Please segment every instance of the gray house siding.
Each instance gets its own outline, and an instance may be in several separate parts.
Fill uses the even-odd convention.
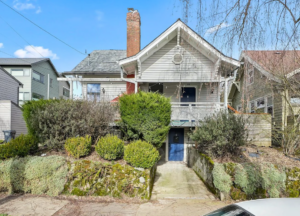
[[[19,83],[8,74],[3,71],[0,68],[0,100],[10,100],[17,104],[18,104],[18,97],[19,89],[18,91],[19,85]]]
[[[70,86],[69,88],[68,82],[61,82],[63,81],[59,82],[59,97],[64,99],[68,99],[70,98],[63,95],[63,90],[64,88],[70,91]]]
[[[11,130],[15,130],[16,132],[16,136],[19,136],[21,134],[27,134],[27,127],[23,117],[23,113],[21,108],[15,104],[13,103],[11,103]]]
[[[43,99],[48,99],[48,86],[50,83],[48,78],[48,74],[49,74],[49,78],[52,79],[52,86],[53,87],[49,86],[50,93],[49,94],[49,98],[59,98],[59,83],[57,80],[57,76],[53,69],[49,63],[48,61],[43,61],[45,62],[42,62],[35,64],[32,65],[32,70],[44,75],[44,83],[39,82],[35,80],[32,80],[32,93],[36,93],[43,96],[45,98]]]

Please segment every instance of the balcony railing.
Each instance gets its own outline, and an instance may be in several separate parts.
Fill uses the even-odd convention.
[[[224,110],[224,103],[201,102],[188,102],[184,103],[178,102],[172,102],[172,109],[171,120],[174,121],[174,120],[181,121],[196,122],[200,120],[202,120],[207,116],[211,115],[221,110]]]

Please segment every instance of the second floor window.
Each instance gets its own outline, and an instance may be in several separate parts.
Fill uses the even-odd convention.
[[[16,76],[29,76],[30,74],[30,69],[11,69],[11,75]]]
[[[33,71],[33,80],[40,82],[40,83],[44,83],[44,75],[35,71]]]
[[[249,64],[248,63],[247,69],[248,83],[247,81],[248,85],[255,83],[254,82],[254,69],[253,65]]]
[[[19,92],[19,100],[22,101],[26,101],[30,100],[30,93],[28,92]]]

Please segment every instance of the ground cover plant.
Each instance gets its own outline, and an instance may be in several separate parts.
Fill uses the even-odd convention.
[[[38,142],[36,138],[34,136],[30,135],[25,135],[21,134],[21,135],[15,138],[16,139],[11,139],[9,143],[1,144],[0,147],[0,159],[6,159],[11,158],[16,156],[20,157],[24,157],[36,151],[38,147]]]
[[[60,194],[64,187],[64,186],[68,172],[67,163],[65,158],[57,156],[41,157],[33,157],[29,156],[24,158],[13,158],[6,160],[0,162],[0,183],[0,192],[19,193],[29,193],[39,195],[46,194],[52,196],[56,196]]]
[[[238,147],[245,145],[247,142],[247,137],[246,120],[242,116],[238,116],[230,113],[220,112],[216,114],[208,117],[203,120],[199,122],[199,125],[190,136],[190,137],[196,144],[197,149],[201,152],[205,153],[212,157],[224,157],[230,155],[234,155],[238,153],[239,149]]]
[[[139,139],[144,140],[152,144],[157,147],[160,147],[165,140],[169,130],[170,126],[171,110],[171,106],[170,99],[165,97],[158,93],[146,92],[140,91],[136,94],[124,95],[119,99],[120,105],[120,110],[121,120],[120,124],[121,128],[125,135],[125,138],[129,140],[137,140]]]
[[[125,147],[124,158],[125,161],[133,166],[141,168],[150,168],[154,166],[159,159],[160,158],[158,150],[153,146],[151,144],[144,141],[139,140],[131,143]]]
[[[85,156],[89,154],[91,150],[91,143],[92,145],[91,137],[87,135],[84,137],[75,137],[66,139],[65,148],[68,153],[68,155],[70,155],[76,158],[77,159],[81,157],[81,156]]]
[[[97,153],[103,158],[107,160],[114,160],[122,158],[122,157],[124,154],[124,142],[116,136],[114,136],[109,134],[104,137],[101,137],[98,141],[95,148]]]
[[[110,125],[114,120],[114,115],[116,110],[116,106],[112,106],[109,102],[98,102],[74,100],[62,100],[42,100],[26,102],[23,106],[24,109],[23,114],[25,120],[30,134],[38,138],[40,142],[46,144],[51,149],[62,149],[67,138],[89,135],[91,136],[92,141],[95,141],[97,137],[106,135],[109,131]]]

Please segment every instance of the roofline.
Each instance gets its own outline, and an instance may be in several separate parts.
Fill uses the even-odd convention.
[[[10,73],[0,66],[0,69],[3,71],[7,74],[13,79],[20,84],[18,85],[22,87],[23,87],[23,83],[20,82],[20,81],[10,74]]]
[[[240,65],[240,62],[237,60],[233,58],[229,57],[225,55],[220,51],[212,45],[202,37],[196,32],[183,22],[179,19],[175,22],[168,28],[153,40],[148,44],[141,50],[135,55],[118,60],[117,63],[120,65],[127,63],[131,61],[134,61],[138,59],[144,54],[145,54],[147,49],[149,49],[150,45],[160,41],[162,36],[166,34],[167,34],[168,31],[173,30],[171,31],[175,30],[176,27],[186,27],[194,33],[198,38],[199,41],[199,39],[206,43],[209,47],[208,48],[212,49],[219,54],[222,58],[222,59],[238,66]],[[230,62],[233,61],[235,62]]]
[[[98,75],[102,74],[109,75],[109,74],[118,75],[120,74],[120,71],[109,72],[97,71],[66,71],[60,74],[65,75]]]
[[[39,63],[48,61],[53,69],[57,76],[58,78],[60,76],[52,62],[50,58],[46,58],[42,60],[31,64],[32,65],[39,64]]]

